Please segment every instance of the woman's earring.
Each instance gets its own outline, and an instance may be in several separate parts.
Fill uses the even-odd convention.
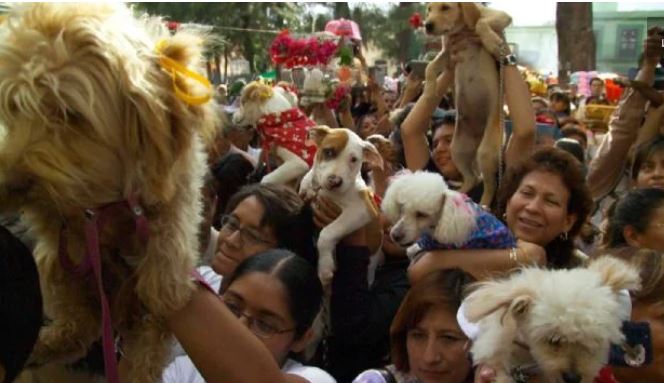
[[[507,218],[507,215],[505,211],[502,216],[502,218],[505,222]]]
[[[568,240],[568,232],[567,231],[563,232],[560,236],[560,238],[564,241]]]

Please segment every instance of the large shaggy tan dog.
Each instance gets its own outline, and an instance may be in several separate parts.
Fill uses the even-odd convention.
[[[122,335],[124,358],[129,362],[129,382],[152,382],[158,380],[167,354],[169,338],[163,316],[186,305],[194,288],[188,274],[195,266],[200,209],[199,192],[206,162],[200,133],[212,132],[217,122],[211,104],[186,97],[207,93],[207,88],[189,79],[193,76],[186,68],[197,67],[202,41],[191,35],[169,35],[158,20],[137,20],[123,4],[62,4],[30,3],[13,7],[0,29],[0,122],[4,128],[0,128],[0,209],[23,211],[38,242],[35,252],[41,276],[47,314],[53,321],[43,328],[33,356],[33,361],[70,361],[83,356],[92,342],[100,337],[101,317],[99,295],[93,281],[79,277],[63,269],[58,246],[66,236],[66,247],[62,251],[75,265],[84,261],[86,244],[86,211],[136,195],[149,222],[149,241],[139,242],[129,208],[113,213],[99,236],[105,289],[109,296],[115,331]]]

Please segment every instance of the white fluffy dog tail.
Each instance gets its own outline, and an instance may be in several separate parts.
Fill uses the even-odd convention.
[[[466,202],[464,196],[458,192],[446,189],[444,193],[444,204],[438,224],[436,227],[434,235],[437,241],[444,244],[452,244],[456,246],[462,246],[469,238],[471,234],[477,227],[476,218],[476,214],[472,207]]]

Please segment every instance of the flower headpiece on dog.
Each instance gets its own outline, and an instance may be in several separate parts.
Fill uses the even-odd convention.
[[[207,102],[211,99],[213,90],[211,85],[207,78],[187,68],[182,64],[162,54],[168,43],[167,40],[162,40],[157,44],[156,51],[159,55],[159,62],[162,68],[168,72],[172,78],[173,87],[176,97],[182,101],[190,105],[201,105]],[[207,94],[197,96],[190,94],[186,91],[180,88],[177,83],[177,76],[178,76],[198,82],[208,90]]]

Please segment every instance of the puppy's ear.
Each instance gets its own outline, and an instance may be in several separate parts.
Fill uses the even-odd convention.
[[[634,290],[639,289],[641,283],[638,271],[632,266],[621,260],[614,257],[604,256],[595,260],[589,264],[588,269],[592,270],[598,273],[600,276],[602,283],[612,288],[615,293],[623,289]]]
[[[241,98],[241,103],[249,102],[254,103],[262,102],[272,97],[273,95],[273,89],[269,85],[263,84],[259,82],[254,81],[246,86],[242,93]]]
[[[383,170],[384,168],[384,162],[382,157],[379,152],[373,144],[367,141],[363,141],[363,162],[367,163]]]
[[[501,309],[507,309],[510,314],[516,319],[518,319],[529,310],[535,294],[529,289],[524,287],[516,286],[508,280],[506,281],[493,281],[474,284],[470,288],[475,290],[464,300],[465,314],[466,318],[471,322],[477,322],[483,318]]]
[[[475,27],[480,17],[480,12],[479,8],[477,4],[472,2],[462,2],[458,4],[460,4],[460,8],[463,20],[467,27],[471,29],[471,30],[475,30]]]
[[[474,211],[465,200],[462,194],[446,189],[443,195],[443,207],[434,234],[437,241],[444,244],[453,244],[457,246],[463,245],[468,239],[473,231],[477,226],[476,219],[476,215]]]
[[[331,131],[329,127],[324,125],[320,125],[309,129],[308,133],[308,137],[314,142],[317,147],[321,147],[320,146],[323,140]]]

